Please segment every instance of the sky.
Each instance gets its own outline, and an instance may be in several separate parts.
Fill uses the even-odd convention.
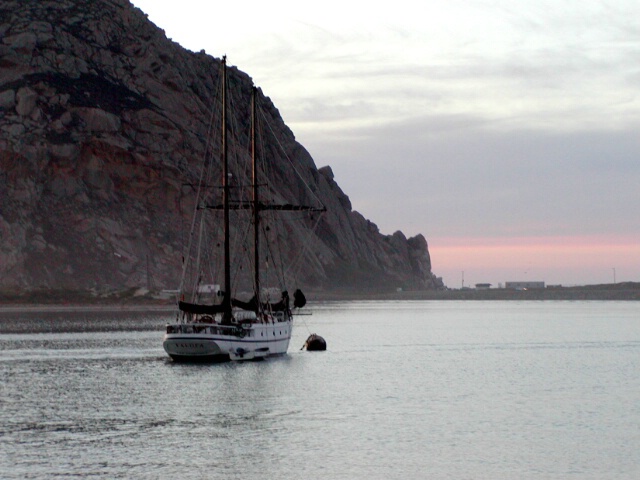
[[[356,209],[388,235],[400,229],[407,237],[422,233],[428,241],[433,272],[452,288],[490,282],[495,288],[508,281],[544,281],[549,285],[582,285],[640,280],[640,22],[640,3],[635,0],[598,1],[588,0],[397,0],[390,2],[339,1],[305,2],[286,0],[228,2],[133,0],[168,37],[186,48],[219,57],[226,54],[230,64],[247,73],[272,100],[300,143],[310,152],[317,166],[331,165],[337,181]]]

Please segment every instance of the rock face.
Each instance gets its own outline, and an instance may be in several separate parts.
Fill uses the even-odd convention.
[[[180,271],[183,240],[185,181],[196,181],[206,143],[207,115],[218,85],[219,61],[202,52],[194,54],[176,44],[126,0],[4,0],[0,7],[0,287],[95,289],[145,286],[151,277],[155,288],[175,288]],[[442,286],[432,273],[427,243],[422,235],[408,239],[399,231],[388,237],[351,207],[350,201],[335,182],[330,166],[319,169],[283,122],[276,108],[270,103],[269,110],[279,140],[302,175],[328,209],[311,233],[308,227],[291,227],[288,249],[293,252],[305,249],[305,267],[299,275],[300,284],[317,288],[388,289],[430,289]],[[248,96],[253,81],[245,74],[231,67],[230,88],[240,97]],[[282,194],[290,202],[300,198],[302,182],[280,173],[286,187]]]

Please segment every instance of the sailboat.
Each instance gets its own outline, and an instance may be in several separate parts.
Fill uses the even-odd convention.
[[[230,169],[228,132],[231,122],[228,110],[228,79],[226,57],[222,58],[221,65],[221,129],[220,133],[221,185],[214,189],[222,193],[221,204],[203,204],[201,192],[207,189],[201,174],[194,216],[208,210],[222,211],[223,253],[223,266],[219,275],[223,278],[222,290],[212,287],[208,293],[201,283],[203,267],[206,259],[202,252],[203,245],[216,243],[200,231],[198,238],[197,253],[191,261],[196,264],[194,270],[198,279],[190,284],[186,281],[189,259],[184,261],[176,320],[166,326],[163,344],[164,350],[175,361],[202,362],[256,360],[275,355],[287,354],[293,327],[293,312],[306,304],[306,298],[300,289],[296,289],[291,300],[287,289],[281,289],[280,298],[275,301],[263,292],[261,270],[266,263],[260,257],[261,212],[269,211],[322,212],[326,210],[321,203],[316,207],[286,204],[267,204],[261,197],[261,188],[265,187],[266,178],[261,178],[257,160],[257,88],[253,85],[251,94],[250,139],[251,177],[249,188],[251,200],[232,199],[234,173]],[[239,240],[231,237],[231,215],[233,211],[248,212],[252,226],[253,273],[251,298],[247,300],[236,298],[233,292],[237,285],[232,276],[239,275],[239,268],[234,268],[237,256],[232,257],[232,246],[238,247]],[[191,225],[194,232],[196,225],[195,218]],[[200,226],[204,226],[206,222],[201,219]],[[192,289],[188,293],[187,284]]]

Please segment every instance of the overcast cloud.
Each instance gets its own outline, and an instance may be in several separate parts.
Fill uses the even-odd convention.
[[[230,62],[249,74],[278,107],[285,120],[319,166],[331,164],[339,184],[350,197],[354,208],[376,223],[385,234],[399,229],[410,235],[423,232],[431,246],[435,273],[453,285],[465,266],[444,254],[448,244],[472,246],[465,254],[484,254],[479,244],[526,239],[521,248],[535,249],[538,238],[541,252],[551,244],[597,241],[593,251],[581,257],[585,264],[559,274],[555,265],[543,266],[546,256],[535,256],[541,278],[549,282],[592,283],[608,281],[612,267],[617,267],[618,280],[640,280],[640,216],[636,213],[640,180],[640,97],[640,4],[634,1],[429,1],[420,5],[404,0],[372,6],[364,2],[325,2],[311,6],[296,2],[278,1],[209,6],[195,0],[184,0],[179,4],[157,0],[133,0],[167,35],[191,50],[204,50],[217,57],[227,54]],[[508,270],[503,264],[492,271],[485,261],[469,257],[461,262],[486,266],[475,274],[477,281],[505,282]],[[614,249],[621,243],[627,247],[612,252],[603,265],[585,263],[607,245]],[[527,267],[513,264],[513,275]]]

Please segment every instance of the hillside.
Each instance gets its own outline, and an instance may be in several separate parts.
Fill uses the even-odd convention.
[[[202,52],[194,53],[167,39],[164,32],[126,0],[4,0],[0,7],[0,289],[31,289],[104,290],[152,286],[156,289],[176,288],[184,246],[183,226],[188,220],[189,193],[182,185],[196,180],[207,137],[207,114],[215,93],[220,60]],[[327,209],[312,232],[310,225],[289,225],[287,251],[305,258],[297,278],[300,285],[327,291],[346,289],[352,291],[433,290],[443,285],[432,273],[427,242],[421,234],[410,239],[400,232],[384,236],[376,225],[352,209],[350,199],[339,187],[329,166],[318,169],[311,157],[284,123],[276,107],[265,97],[278,140],[303,176],[302,180],[280,172],[283,198],[292,202],[300,199],[303,184],[310,185]],[[248,74],[232,67],[230,84],[236,98],[248,99],[252,81]],[[285,164],[275,169],[284,172]]]

